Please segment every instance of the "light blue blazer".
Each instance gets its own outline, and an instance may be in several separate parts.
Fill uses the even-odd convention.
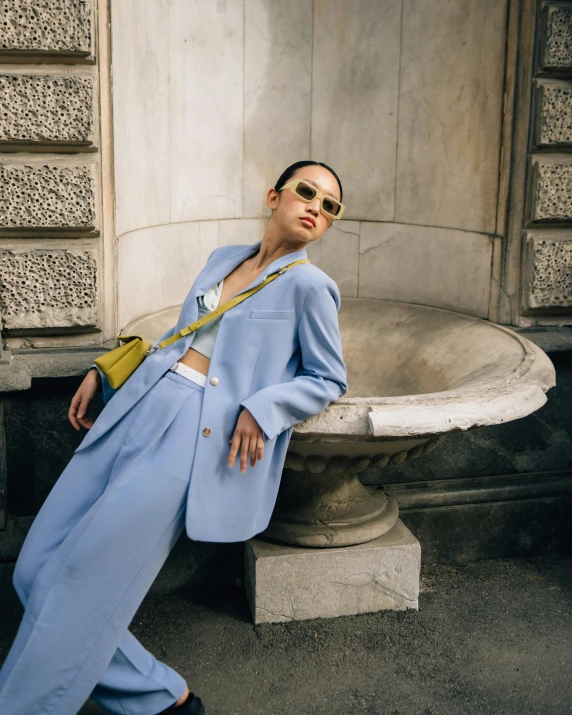
[[[211,358],[203,399],[199,433],[188,490],[186,524],[187,535],[194,540],[221,542],[243,541],[263,531],[268,525],[275,504],[286,454],[294,425],[318,413],[347,392],[347,372],[343,357],[338,321],[341,299],[337,284],[314,264],[300,264],[288,270],[262,289],[223,315]],[[104,408],[75,451],[79,452],[95,442],[130,410],[192,344],[195,333],[191,333],[164,349],[150,354],[120,388],[113,390],[102,373]],[[182,306],[177,324],[157,340],[156,344],[196,320],[198,313],[197,296],[201,295],[259,249],[261,241],[251,245],[228,245],[214,250],[194,282]],[[230,443],[242,406],[249,410],[262,429],[265,443],[263,458],[253,467],[247,462],[246,472],[240,473],[239,452],[232,468],[227,465]],[[304,248],[276,259],[247,288],[251,288],[264,281],[267,275],[298,259],[308,258]],[[211,428],[208,436],[202,435],[205,427]],[[212,377],[218,377],[218,383],[211,384]]]

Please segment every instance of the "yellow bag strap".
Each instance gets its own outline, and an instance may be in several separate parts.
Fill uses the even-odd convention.
[[[306,259],[301,259],[287,265],[278,271],[271,274],[260,284],[249,290],[237,295],[223,305],[210,312],[209,314],[189,325],[176,334],[158,344],[158,347],[162,349],[172,343],[198,329],[209,322],[217,318],[231,308],[243,301],[274,280],[280,275],[293,266],[304,263],[311,263]]]

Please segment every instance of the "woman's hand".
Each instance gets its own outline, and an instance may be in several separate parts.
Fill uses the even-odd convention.
[[[262,430],[248,409],[243,408],[238,418],[237,424],[231,442],[228,464],[232,468],[239,448],[242,444],[240,459],[240,472],[246,472],[247,455],[250,453],[250,463],[253,468],[256,464],[256,460],[262,460],[264,449],[264,442]]]
[[[72,399],[69,410],[68,415],[69,420],[76,430],[80,430],[80,425],[88,429],[93,425],[94,421],[87,413],[89,405],[93,397],[101,386],[101,377],[97,369],[93,368],[88,372]]]

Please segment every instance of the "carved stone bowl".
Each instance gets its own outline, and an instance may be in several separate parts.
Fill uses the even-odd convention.
[[[316,547],[337,547],[366,542],[388,532],[398,519],[398,504],[380,489],[363,486],[357,475],[367,467],[382,468],[422,456],[436,446],[447,433],[520,419],[540,408],[546,401],[546,391],[555,384],[555,370],[549,358],[540,348],[512,330],[489,321],[438,308],[398,302],[344,297],[339,315],[344,357],[348,371],[348,393],[317,415],[294,427],[276,506],[264,536],[284,543]],[[122,331],[155,340],[177,320],[180,306],[136,320]]]

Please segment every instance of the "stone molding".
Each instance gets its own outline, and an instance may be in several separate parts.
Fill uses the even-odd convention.
[[[572,496],[572,470],[563,471],[523,473],[422,481],[385,484],[384,491],[398,501],[400,512],[438,508],[453,507],[534,499],[545,499]]]
[[[350,457],[343,455],[326,456],[322,455],[302,455],[292,451],[288,451],[284,467],[297,471],[308,471],[315,474],[326,472],[334,474],[342,472],[347,472],[351,474],[356,474],[368,468],[380,468],[399,465],[406,461],[422,456],[436,447],[443,439],[444,435],[431,439],[410,449],[390,454],[381,453],[376,455]],[[295,448],[295,441],[291,444]]]

